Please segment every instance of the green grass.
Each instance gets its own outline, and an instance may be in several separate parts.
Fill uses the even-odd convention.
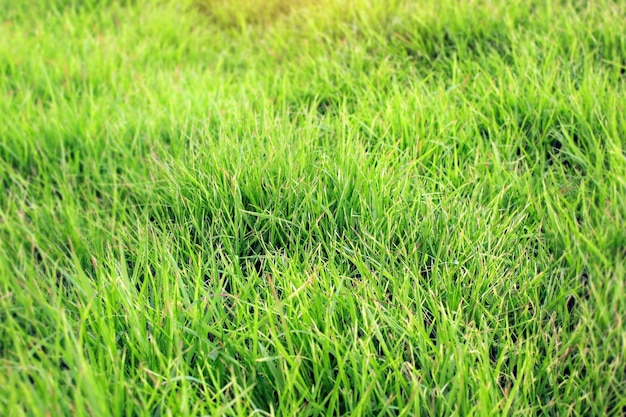
[[[351,415],[355,416],[622,415],[626,412],[626,137],[626,5],[623,1],[493,0],[332,0],[285,2],[172,1],[0,0],[0,315],[0,416]]]

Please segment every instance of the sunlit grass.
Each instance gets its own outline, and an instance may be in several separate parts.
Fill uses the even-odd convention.
[[[624,4],[613,1],[423,1],[325,0],[282,3],[199,1],[177,2],[48,0],[24,2],[0,0],[0,261],[0,415],[147,415],[622,415],[626,406],[625,258],[626,254],[626,42],[623,34]]]

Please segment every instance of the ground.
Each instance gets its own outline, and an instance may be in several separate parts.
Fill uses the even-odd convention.
[[[626,5],[623,1],[529,0],[336,0],[296,1],[0,0],[0,253],[0,416],[341,415],[365,416],[622,415],[626,412],[626,77]]]

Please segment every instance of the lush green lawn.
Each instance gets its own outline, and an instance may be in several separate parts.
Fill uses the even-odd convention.
[[[300,0],[290,9],[285,1],[194,1],[0,0],[0,325],[0,416],[336,415],[554,415],[624,415],[626,407],[626,1],[478,0]]]

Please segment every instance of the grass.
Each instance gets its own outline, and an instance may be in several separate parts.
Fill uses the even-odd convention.
[[[626,42],[623,32],[626,5],[621,1],[494,0],[330,1],[261,4],[250,0],[239,2],[0,0],[0,271],[0,416],[348,415],[363,416],[624,415],[626,408]]]

